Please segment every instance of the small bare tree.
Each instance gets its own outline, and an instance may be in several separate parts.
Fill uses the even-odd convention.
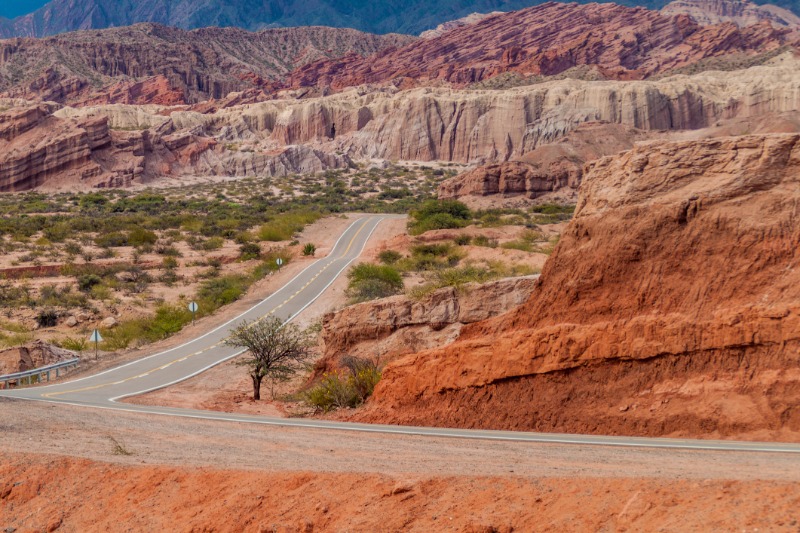
[[[309,358],[309,349],[310,345],[308,335],[293,324],[286,324],[277,317],[269,317],[263,320],[250,322],[245,321],[235,329],[225,343],[230,346],[247,348],[249,357],[237,364],[247,367],[253,384],[253,400],[260,400],[260,390],[262,381],[265,377],[271,381],[273,393],[275,383],[291,379]]]

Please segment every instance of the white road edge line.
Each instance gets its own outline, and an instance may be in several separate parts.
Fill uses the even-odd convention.
[[[778,443],[774,446],[749,445],[748,441],[730,441],[731,445],[721,442],[705,442],[701,440],[687,440],[683,442],[665,442],[657,438],[633,441],[627,441],[604,436],[578,435],[573,438],[560,434],[534,434],[521,432],[517,435],[507,433],[499,434],[492,434],[491,430],[468,430],[440,428],[416,428],[412,426],[370,426],[366,424],[329,423],[323,424],[296,419],[250,418],[233,418],[225,416],[216,416],[210,411],[208,416],[192,412],[182,413],[167,412],[149,409],[145,407],[121,407],[126,404],[111,406],[94,405],[66,401],[54,402],[37,398],[23,399],[47,403],[57,403],[79,407],[176,417],[247,424],[256,424],[299,429],[319,429],[348,432],[395,434],[412,436],[517,442],[634,448],[645,448],[732,452],[737,453],[777,453],[800,454],[800,446],[794,446],[790,443]],[[222,415],[230,413],[218,413]]]

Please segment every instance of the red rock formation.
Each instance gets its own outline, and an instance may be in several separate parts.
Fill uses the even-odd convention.
[[[669,17],[641,8],[630,8],[612,4],[567,4],[550,2],[536,7],[491,17],[477,23],[453,30],[431,39],[424,39],[395,50],[387,49],[365,59],[351,55],[335,60],[324,60],[301,67],[290,76],[290,82],[294,87],[323,85],[338,89],[370,83],[395,83],[402,87],[439,81],[462,85],[478,82],[506,72],[513,72],[525,75],[555,75],[577,66],[593,65],[606,77],[621,80],[644,78],[698,62],[703,59],[731,54],[759,54],[780,47],[787,38],[787,31],[775,29],[767,23],[742,29],[731,23],[716,26],[702,27],[685,15]]]
[[[0,40],[0,95],[32,99],[36,98],[75,105],[106,103],[193,103],[213,98],[225,98],[230,92],[270,88],[289,71],[310,62],[351,53],[367,55],[387,47],[413,42],[415,37],[395,35],[372,35],[348,29],[313,27],[273,29],[253,32],[232,28],[210,28],[188,31],[151,24],[140,24],[135,26],[69,33],[43,39],[23,38]]]
[[[616,124],[596,122],[581,125],[555,143],[543,145],[513,161],[481,166],[450,179],[440,185],[438,193],[440,199],[462,199],[471,204],[483,204],[476,198],[499,195],[504,198],[523,197],[529,199],[545,197],[562,201],[574,201],[583,175],[583,167],[586,162],[632,148],[634,141],[647,139],[655,134]]]
[[[0,350],[0,375],[20,372],[33,369],[78,357],[78,354],[41,341],[36,341],[27,345]]]
[[[482,284],[469,284],[457,291],[454,287],[441,288],[419,301],[402,295],[354,305],[326,315],[323,319],[322,337],[325,347],[322,358],[315,364],[315,372],[313,378],[325,372],[338,370],[341,356],[350,355],[373,359],[377,357],[383,364],[402,355],[447,344],[456,338],[463,325],[481,321],[508,311],[526,301],[534,288],[536,276],[503,279]]]
[[[674,143],[651,143],[590,164],[575,215],[548,263],[530,300],[514,312],[465,328],[460,340],[442,349],[405,357],[388,366],[371,403],[358,419],[382,422],[570,432],[694,435],[701,436],[770,431],[786,438],[800,438],[800,134],[784,134]]]

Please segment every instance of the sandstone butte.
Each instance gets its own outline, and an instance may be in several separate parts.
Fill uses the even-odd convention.
[[[38,187],[121,185],[145,182],[165,176],[198,175],[278,175],[346,167],[354,160],[376,159],[425,161],[440,160],[466,163],[501,162],[518,158],[562,138],[586,122],[601,121],[621,126],[616,147],[627,148],[634,130],[691,130],[715,125],[722,120],[763,116],[800,109],[800,71],[797,59],[788,52],[773,59],[770,64],[733,72],[712,72],[633,82],[562,80],[504,90],[458,90],[449,88],[385,89],[380,90],[354,89],[328,96],[304,99],[286,98],[222,109],[203,114],[183,107],[111,105],[76,108],[45,104],[46,109],[32,114],[23,110],[40,104],[0,100],[0,105],[12,108],[0,113],[0,128],[8,132],[0,138],[3,174],[0,178],[1,190],[22,190]],[[52,135],[65,121],[87,133]],[[248,150],[227,150],[230,143],[242,143]],[[96,150],[109,150],[113,157],[94,157]],[[600,155],[610,152],[588,148],[584,153]],[[88,157],[102,168],[84,167]],[[337,132],[335,139],[329,134],[334,125]]]
[[[407,356],[388,365],[371,401],[355,419],[382,423],[566,432],[645,435],[694,435],[800,439],[800,259],[800,134],[728,137],[694,142],[653,142],[589,164],[574,216],[527,303],[509,313],[465,327],[455,344]]]
[[[309,63],[293,72],[286,82],[293,87],[328,86],[336,90],[366,84],[393,83],[404,87],[443,82],[461,86],[486,80],[503,73],[514,73],[525,76],[553,76],[580,66],[591,66],[604,78],[621,80],[642,79],[714,58],[733,55],[753,56],[769,52],[797,39],[788,29],[775,28],[768,21],[742,28],[731,22],[704,27],[685,15],[668,16],[642,8],[632,8],[611,4],[585,4],[548,2],[528,9],[492,16],[429,39],[423,39],[397,49],[389,48],[365,58],[352,55]]]

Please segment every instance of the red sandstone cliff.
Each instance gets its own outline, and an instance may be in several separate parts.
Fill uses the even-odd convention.
[[[659,435],[725,436],[800,439],[800,134],[786,134],[672,143],[653,143],[592,163],[581,189],[577,210],[528,303],[503,316],[466,327],[460,339],[447,347],[405,357],[388,366],[371,402],[356,418],[377,422],[549,431]]]

